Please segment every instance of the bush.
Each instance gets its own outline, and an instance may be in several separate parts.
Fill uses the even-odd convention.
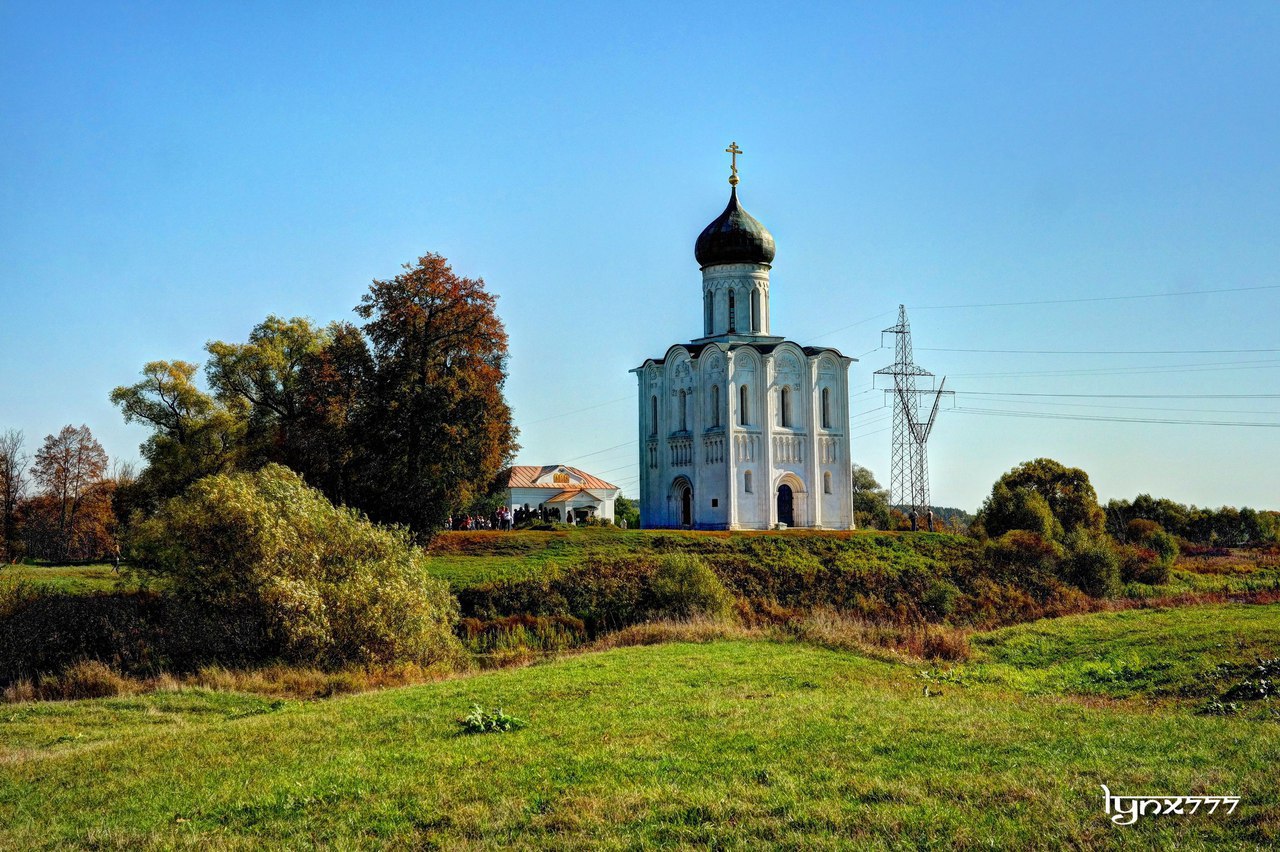
[[[133,558],[144,574],[164,578],[178,599],[208,609],[218,620],[249,617],[263,626],[264,654],[297,663],[336,668],[346,665],[429,664],[454,659],[461,649],[453,631],[458,608],[445,583],[427,574],[427,557],[412,544],[405,529],[377,527],[352,509],[336,507],[287,468],[272,464],[255,473],[210,476],[194,484],[185,495],[169,501],[156,516],[138,525]]]
[[[1095,597],[1111,597],[1117,595],[1120,589],[1120,567],[1119,558],[1114,547],[1105,535],[1080,530],[1067,536],[1068,555],[1063,564],[1063,578],[1085,592]]]
[[[0,595],[0,685],[60,672],[80,660],[97,660],[130,675],[152,675],[164,670],[188,670],[210,661],[239,666],[256,658],[264,644],[261,625],[244,613],[231,613],[219,618],[205,608],[186,605],[173,596],[146,592],[124,592],[77,595],[31,587]]]
[[[649,579],[658,615],[666,617],[681,618],[703,615],[715,618],[729,618],[733,610],[733,599],[713,570],[700,557],[682,553],[662,555],[658,566]]]
[[[1124,582],[1133,582],[1150,585],[1160,585],[1168,582],[1170,573],[1170,564],[1161,559],[1160,554],[1151,548],[1132,545],[1126,545],[1119,548],[1121,577]]]
[[[1012,579],[1037,574],[1056,574],[1065,551],[1057,542],[1038,533],[1025,530],[1015,529],[1003,534],[998,538],[987,543],[984,549],[984,555],[993,577]]]

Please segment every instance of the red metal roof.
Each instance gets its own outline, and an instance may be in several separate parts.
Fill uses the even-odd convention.
[[[585,493],[586,498],[599,504],[600,499],[591,494],[586,488],[574,488],[562,491],[544,502],[549,503],[568,502]]]
[[[563,465],[555,465],[537,466],[528,465],[524,466],[513,466],[499,474],[499,482],[505,476],[507,488],[543,488],[561,491],[578,488],[599,489],[617,489],[617,486],[574,467]],[[536,480],[563,469],[581,481],[577,482],[557,482],[537,483]]]

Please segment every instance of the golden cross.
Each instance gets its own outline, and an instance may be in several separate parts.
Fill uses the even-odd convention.
[[[724,150],[731,154],[731,167],[732,173],[728,183],[735,186],[739,183],[738,172],[736,165],[736,156],[744,152],[736,145],[736,142],[731,142],[731,145]]]

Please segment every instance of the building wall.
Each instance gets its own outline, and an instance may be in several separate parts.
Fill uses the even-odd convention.
[[[513,512],[519,508],[523,508],[526,504],[536,511],[540,505],[560,493],[561,488],[512,488],[507,490],[506,504]],[[601,500],[596,515],[601,520],[615,521],[615,500],[619,492],[615,489],[586,489],[586,491]],[[564,504],[552,504],[560,507],[563,513]],[[570,504],[573,508],[577,504]]]
[[[809,356],[795,343],[781,342],[765,354],[740,341],[725,341],[704,346],[695,359],[685,346],[673,346],[661,364],[651,361],[636,370],[639,391],[641,524],[646,527],[681,527],[680,488],[687,483],[692,490],[693,527],[705,529],[770,529],[777,523],[776,491],[784,481],[794,489],[795,526],[852,529],[851,452],[849,436],[848,359],[829,349]],[[827,417],[824,425],[822,391],[828,392]]]

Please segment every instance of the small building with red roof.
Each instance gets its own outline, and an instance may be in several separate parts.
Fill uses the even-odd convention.
[[[615,501],[621,492],[619,487],[577,468],[561,464],[540,466],[532,465],[517,465],[499,473],[499,481],[505,488],[505,503],[513,514],[524,513],[538,514],[550,520],[581,523],[593,518],[602,521],[613,521],[615,517]]]

